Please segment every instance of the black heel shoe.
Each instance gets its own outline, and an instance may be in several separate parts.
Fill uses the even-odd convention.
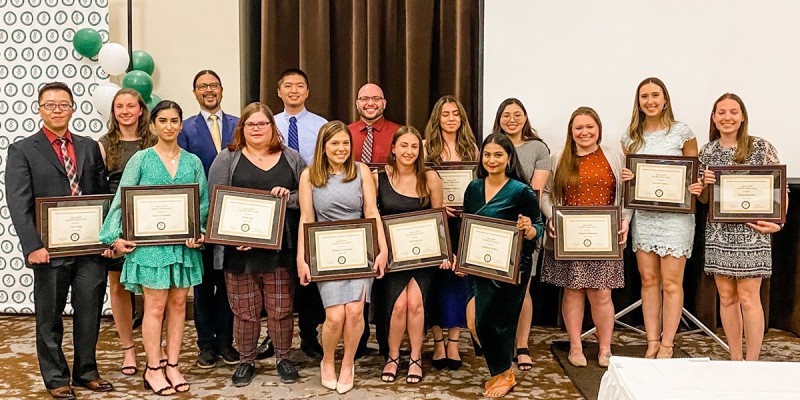
[[[390,372],[382,372],[381,377],[381,381],[388,383],[392,383],[396,381],[397,371],[399,368],[399,362],[400,356],[399,358],[399,354],[397,358],[392,358],[391,356],[387,356],[387,360],[384,366],[384,369],[389,365],[393,363],[396,365],[396,370],[394,373]]]
[[[174,390],[178,393],[184,393],[189,391],[190,390],[190,386],[187,382],[183,382],[173,386]],[[167,363],[166,367],[170,368],[176,368],[177,370],[178,364],[177,362],[173,364]],[[169,378],[165,372],[165,377],[168,383],[172,384],[172,383]],[[185,388],[185,390],[181,390],[181,389]]]
[[[422,371],[421,358],[416,360],[412,359],[409,360],[409,372],[406,379],[406,384],[419,384],[423,378],[422,374],[411,374],[410,369],[412,365],[417,365]]]
[[[439,370],[446,368],[448,365],[448,360],[446,357],[446,342],[445,344],[445,358],[437,359],[432,359],[431,363],[433,367]],[[434,346],[436,346],[436,343],[444,342],[446,340],[443,338],[438,340],[434,338]]]
[[[163,368],[160,366],[154,368],[146,364],[145,367],[142,378],[143,378],[143,385],[145,390],[151,390],[155,394],[159,396],[166,396],[175,394],[175,388],[170,384],[158,390],[153,389],[146,377],[147,370],[159,371]],[[169,390],[173,390],[173,392],[169,393],[164,392]],[[168,382],[170,381],[167,379]]]
[[[448,357],[445,359],[447,363],[447,367],[451,370],[456,370],[460,369],[463,363],[462,360],[460,360],[452,359]],[[447,346],[448,348],[451,343],[456,343],[457,352],[458,352],[458,344],[459,340],[458,339],[452,340],[454,339],[448,339],[448,342],[447,342],[445,351],[447,351]]]

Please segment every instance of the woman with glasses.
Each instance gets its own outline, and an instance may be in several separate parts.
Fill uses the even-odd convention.
[[[152,147],[159,139],[151,132],[149,112],[141,95],[134,89],[125,88],[118,91],[112,101],[112,112],[108,132],[97,141],[107,170],[110,193],[115,194],[125,167],[131,156],[140,150]],[[135,345],[132,330],[133,311],[131,295],[119,281],[125,259],[121,257],[110,262],[107,267],[109,280],[111,309],[118,335],[123,348],[124,356],[121,371],[124,375],[134,375],[138,373]]]
[[[185,321],[186,299],[189,288],[201,282],[203,271],[202,257],[199,249],[202,245],[203,235],[198,239],[189,239],[178,245],[159,245],[139,246],[134,242],[122,239],[121,193],[118,189],[100,233],[100,239],[118,253],[126,254],[120,281],[127,290],[143,295],[145,308],[142,329],[142,333],[147,362],[143,377],[144,387],[159,395],[187,392],[191,389],[178,368]],[[201,233],[205,230],[208,208],[207,182],[201,161],[195,156],[179,147],[176,140],[182,126],[182,109],[174,102],[166,100],[157,104],[151,112],[151,119],[158,141],[154,146],[136,153],[129,159],[119,183],[119,187],[130,186],[194,184],[199,185],[199,208]],[[162,321],[166,315],[166,344],[167,362],[165,366],[160,365]]]
[[[284,145],[277,129],[272,111],[264,103],[252,103],[245,107],[234,133],[233,142],[217,156],[209,171],[209,189],[222,185],[270,191],[273,196],[285,196],[287,201],[282,248],[278,250],[255,249],[247,246],[216,246],[215,268],[224,270],[228,297],[234,316],[234,335],[240,355],[239,364],[232,377],[233,386],[247,386],[251,382],[255,372],[256,351],[261,327],[261,310],[266,307],[268,328],[275,346],[278,372],[282,383],[293,383],[299,379],[298,372],[288,357],[293,333],[292,300],[294,292],[295,244],[299,220],[298,185],[300,173],[307,166],[298,152]]]
[[[497,110],[493,129],[493,133],[501,133],[506,135],[514,145],[523,174],[522,178],[528,183],[535,192],[543,190],[550,174],[551,164],[549,148],[531,126],[526,109],[519,99],[513,98],[508,98],[501,103]],[[531,254],[533,265],[531,271],[531,277],[525,285],[526,289],[516,333],[516,355],[515,360],[520,371],[529,371],[533,366],[528,344],[531,328],[533,308],[530,293],[531,278],[536,274],[540,243],[539,242]]]

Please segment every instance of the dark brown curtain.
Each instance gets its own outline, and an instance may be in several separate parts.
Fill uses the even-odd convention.
[[[340,119],[347,123],[356,120],[355,99],[358,89],[368,81],[382,86],[388,102],[385,114],[388,119],[401,124],[409,124],[423,131],[433,104],[442,95],[453,94],[463,102],[472,125],[477,125],[480,117],[480,38],[482,1],[468,0],[263,0],[259,2],[242,1],[242,21],[251,25],[243,29],[244,62],[250,65],[243,67],[245,103],[259,99],[266,102],[276,113],[283,109],[282,104],[276,93],[279,74],[286,68],[299,67],[308,73],[310,93],[306,106],[311,111],[330,119]]]

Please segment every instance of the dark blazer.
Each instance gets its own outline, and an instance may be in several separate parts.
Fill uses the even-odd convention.
[[[43,131],[39,131],[29,137],[10,145],[7,156],[6,175],[6,196],[11,218],[21,244],[26,264],[28,254],[44,247],[35,226],[35,197],[69,196],[71,192],[65,169]],[[106,171],[97,142],[88,137],[80,136],[73,133],[72,139],[75,150],[77,171],[81,190],[83,195],[100,194],[107,194],[109,190],[106,175]],[[59,265],[63,259],[53,258],[50,264]]]
[[[211,134],[205,121],[202,114],[198,113],[197,115],[190,117],[183,121],[183,126],[181,131],[178,136],[178,145],[182,148],[194,154],[200,158],[207,177],[212,163],[218,154],[211,138]],[[240,118],[223,113],[222,124],[222,138],[221,147],[223,148],[230,144],[233,139],[233,131]]]

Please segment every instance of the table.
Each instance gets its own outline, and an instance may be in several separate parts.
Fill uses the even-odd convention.
[[[608,369],[601,381],[598,400],[632,400],[639,399],[656,400],[701,399],[749,400],[760,399],[800,400],[800,362],[766,362],[712,361],[707,358],[697,358],[658,360],[613,356]]]

